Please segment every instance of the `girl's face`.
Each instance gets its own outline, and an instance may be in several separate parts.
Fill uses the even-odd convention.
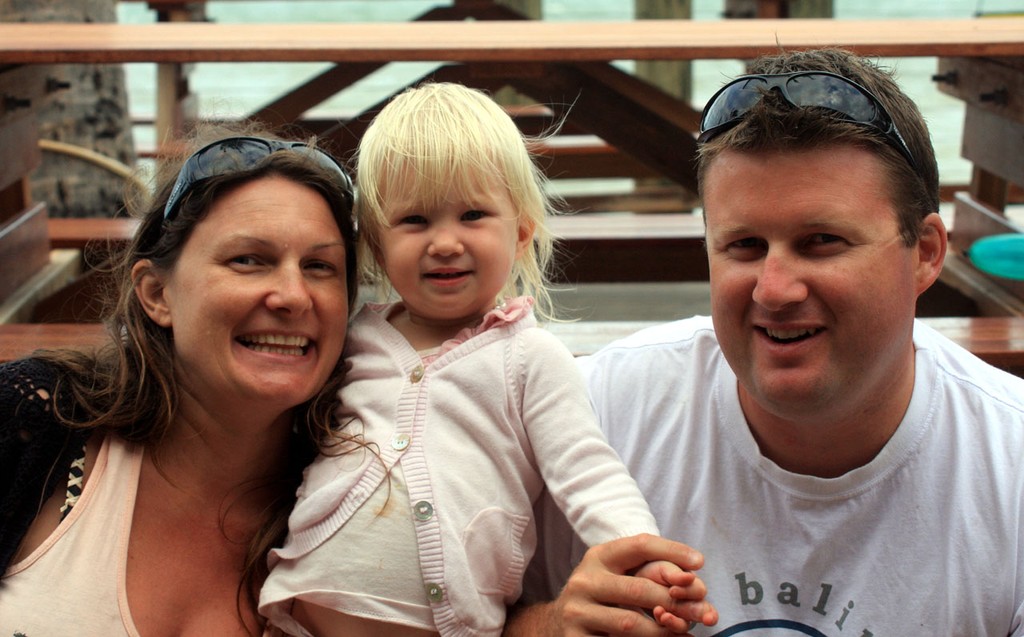
[[[513,206],[506,188],[496,180],[488,180],[469,195],[460,195],[452,188],[438,205],[426,207],[412,196],[404,196],[401,189],[388,199],[385,214],[388,224],[381,232],[378,259],[392,286],[401,297],[411,323],[452,335],[464,327],[475,325],[489,311],[494,308],[499,294],[508,281],[513,265],[532,241],[533,225],[520,218]]]

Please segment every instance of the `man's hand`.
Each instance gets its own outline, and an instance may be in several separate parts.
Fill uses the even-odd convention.
[[[575,637],[594,635],[649,637],[677,634],[688,629],[686,622],[716,623],[718,618],[715,608],[703,599],[706,592],[703,582],[691,573],[703,566],[703,556],[697,551],[683,544],[652,535],[639,535],[611,541],[588,550],[556,600],[547,604],[527,608],[511,618],[504,633],[506,637],[526,636]],[[666,579],[664,585],[643,577],[629,575],[649,562],[670,562],[679,569],[674,570],[659,565],[659,573]],[[664,618],[665,627],[639,609],[658,609],[657,614]]]

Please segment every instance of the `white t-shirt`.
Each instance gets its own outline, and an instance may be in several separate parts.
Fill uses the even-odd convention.
[[[916,381],[909,409],[896,433],[874,461],[839,478],[824,479],[787,472],[760,454],[739,407],[736,378],[720,352],[710,319],[699,317],[645,330],[580,361],[603,429],[633,474],[651,506],[664,535],[701,549],[707,561],[701,575],[722,618],[717,626],[694,628],[694,635],[871,637],[925,635],[1023,635],[1024,553],[1024,380],[989,366],[924,325],[915,324]],[[548,507],[541,532],[552,587],[560,585],[569,572],[564,557],[569,535]],[[572,553],[577,560],[583,551],[577,540]]]

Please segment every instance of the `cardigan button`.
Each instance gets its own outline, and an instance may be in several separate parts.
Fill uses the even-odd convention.
[[[409,447],[411,439],[409,435],[404,433],[400,434],[397,434],[392,438],[391,445],[393,449],[400,452],[403,451]]]
[[[422,365],[421,365],[414,368],[410,374],[410,379],[412,383],[419,383],[422,379],[424,375],[424,369]]]
[[[429,521],[433,516],[433,507],[428,501],[419,501],[413,506],[414,514],[417,520],[422,521]]]
[[[444,598],[444,594],[442,586],[436,583],[427,582],[425,585],[425,591],[430,602],[435,603],[441,602]]]

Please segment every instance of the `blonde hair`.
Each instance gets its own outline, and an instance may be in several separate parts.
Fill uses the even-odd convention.
[[[450,191],[468,199],[485,184],[497,182],[506,188],[519,222],[534,226],[534,238],[513,265],[508,281],[500,293],[503,297],[530,295],[536,299],[536,313],[543,318],[553,317],[548,278],[554,250],[554,240],[544,220],[556,211],[557,198],[549,194],[547,181],[528,149],[542,139],[524,136],[504,109],[482,91],[454,83],[428,83],[403,91],[381,110],[362,137],[357,153],[357,215],[361,247],[359,261],[363,275],[387,292],[391,287],[376,257],[381,252],[380,235],[388,223],[385,206],[388,195],[399,190],[428,206],[442,202]]]

